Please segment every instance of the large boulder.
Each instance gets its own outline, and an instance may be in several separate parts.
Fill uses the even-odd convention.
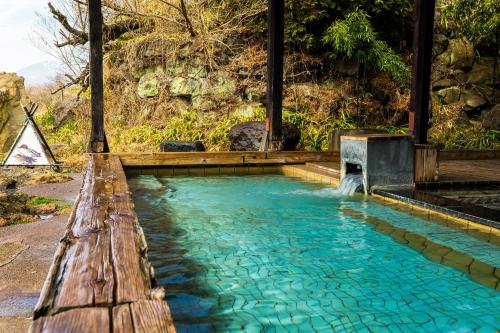
[[[495,106],[488,111],[484,111],[482,115],[483,117],[483,125],[486,129],[490,129],[500,131],[500,104],[496,104]]]
[[[487,84],[491,83],[491,82],[494,77],[494,61],[490,59],[483,60],[479,60],[475,62],[471,70],[467,75],[467,83],[474,84]]]
[[[265,122],[257,122],[246,122],[238,124],[231,129],[228,137],[231,143],[230,148],[231,151],[258,151],[262,147],[262,143],[265,138],[266,133]],[[298,127],[290,123],[283,123],[282,132],[283,136],[282,143],[283,150],[288,151],[294,151],[300,141],[300,131]]]
[[[439,96],[444,104],[450,104],[455,103],[460,101],[461,95],[461,89],[458,87],[450,87],[437,91],[437,95]]]
[[[191,98],[200,94],[201,87],[202,85],[200,81],[196,79],[188,77],[175,77],[170,83],[170,92],[172,96],[181,97],[186,97]]]
[[[202,112],[206,112],[214,109],[217,107],[217,103],[211,99],[206,97],[207,96],[200,95],[196,95],[198,96],[193,96],[191,101],[193,109]]]
[[[202,152],[206,151],[205,147],[201,141],[190,142],[172,141],[165,141],[160,144],[160,150],[163,152]]]
[[[488,102],[484,97],[477,93],[473,91],[465,91],[462,98],[466,106],[473,109],[480,108],[488,104]]]
[[[18,76],[14,73],[8,73],[0,72],[0,151],[5,153],[9,149],[24,121],[25,115],[21,107],[21,101],[25,95],[24,78]]]
[[[443,78],[432,82],[432,90],[434,90],[434,91],[443,89],[448,88],[457,84],[457,83],[454,79],[450,78]]]
[[[208,94],[212,96],[216,100],[223,101],[236,99],[234,98],[237,97],[237,93],[238,85],[237,80],[232,77],[230,73],[222,71],[211,73],[210,77],[210,84],[208,88]]]
[[[436,56],[437,55],[441,54],[447,50],[449,44],[449,40],[448,39],[445,35],[441,34],[435,34],[433,40],[433,52]]]
[[[142,98],[146,98],[157,97],[160,92],[160,81],[158,75],[155,73],[147,73],[140,78],[137,88],[138,95]]]
[[[74,119],[78,109],[83,107],[90,102],[86,99],[80,99],[74,98],[69,100],[58,102],[54,107],[54,128],[58,128],[62,125]]]
[[[449,57],[449,63],[452,67],[456,68],[471,67],[474,61],[474,47],[471,42],[464,38],[459,38],[457,39],[453,39],[449,41],[448,49]]]

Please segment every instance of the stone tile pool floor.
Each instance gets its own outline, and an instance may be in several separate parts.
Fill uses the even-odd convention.
[[[454,268],[431,261],[421,253],[381,232],[365,220],[366,216],[385,221],[440,244],[457,249],[475,259],[499,268],[500,246],[478,240],[462,232],[444,227],[392,209],[365,198],[342,196],[321,185],[305,183],[285,176],[230,176],[157,178],[153,176],[136,176],[129,180],[140,221],[145,231],[153,264],[160,284],[166,287],[168,301],[179,332],[497,332],[500,327],[500,292],[473,281],[468,274]],[[492,272],[498,277],[500,273],[498,268]]]

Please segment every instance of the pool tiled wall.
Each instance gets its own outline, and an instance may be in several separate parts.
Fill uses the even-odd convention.
[[[171,167],[149,168],[129,168],[125,171],[130,175],[152,175],[164,177],[183,176],[202,176],[225,175],[249,175],[272,174],[276,174],[281,172],[281,166],[277,165],[251,165],[247,166],[209,166],[205,167],[201,166],[185,167],[187,166]]]

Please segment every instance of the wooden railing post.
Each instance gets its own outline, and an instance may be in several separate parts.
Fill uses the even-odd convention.
[[[282,111],[283,89],[284,43],[284,0],[268,0],[268,53],[267,76],[267,110],[266,129],[268,134],[267,139],[267,150],[282,150]]]
[[[89,149],[91,153],[103,153],[109,151],[104,129],[104,105],[103,82],[103,44],[102,40],[103,32],[102,33],[103,24],[102,7],[101,0],[88,0],[89,30],[90,54],[89,53],[90,75],[91,101],[91,132]]]
[[[414,136],[416,144],[426,144],[430,118],[429,113],[430,81],[432,59],[433,29],[435,9],[435,0],[415,0],[415,27],[413,41],[413,69],[409,121],[409,134]]]
[[[424,182],[433,182],[438,180],[438,158],[437,160],[438,152],[435,147],[428,145],[424,145],[416,144],[415,147],[415,183]]]

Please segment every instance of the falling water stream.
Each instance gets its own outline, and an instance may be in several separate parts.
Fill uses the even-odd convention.
[[[342,180],[336,192],[343,195],[347,195],[352,196],[355,192],[360,191],[358,192],[363,192],[364,189],[363,184],[363,175],[360,173],[354,173],[352,174],[347,174]]]

